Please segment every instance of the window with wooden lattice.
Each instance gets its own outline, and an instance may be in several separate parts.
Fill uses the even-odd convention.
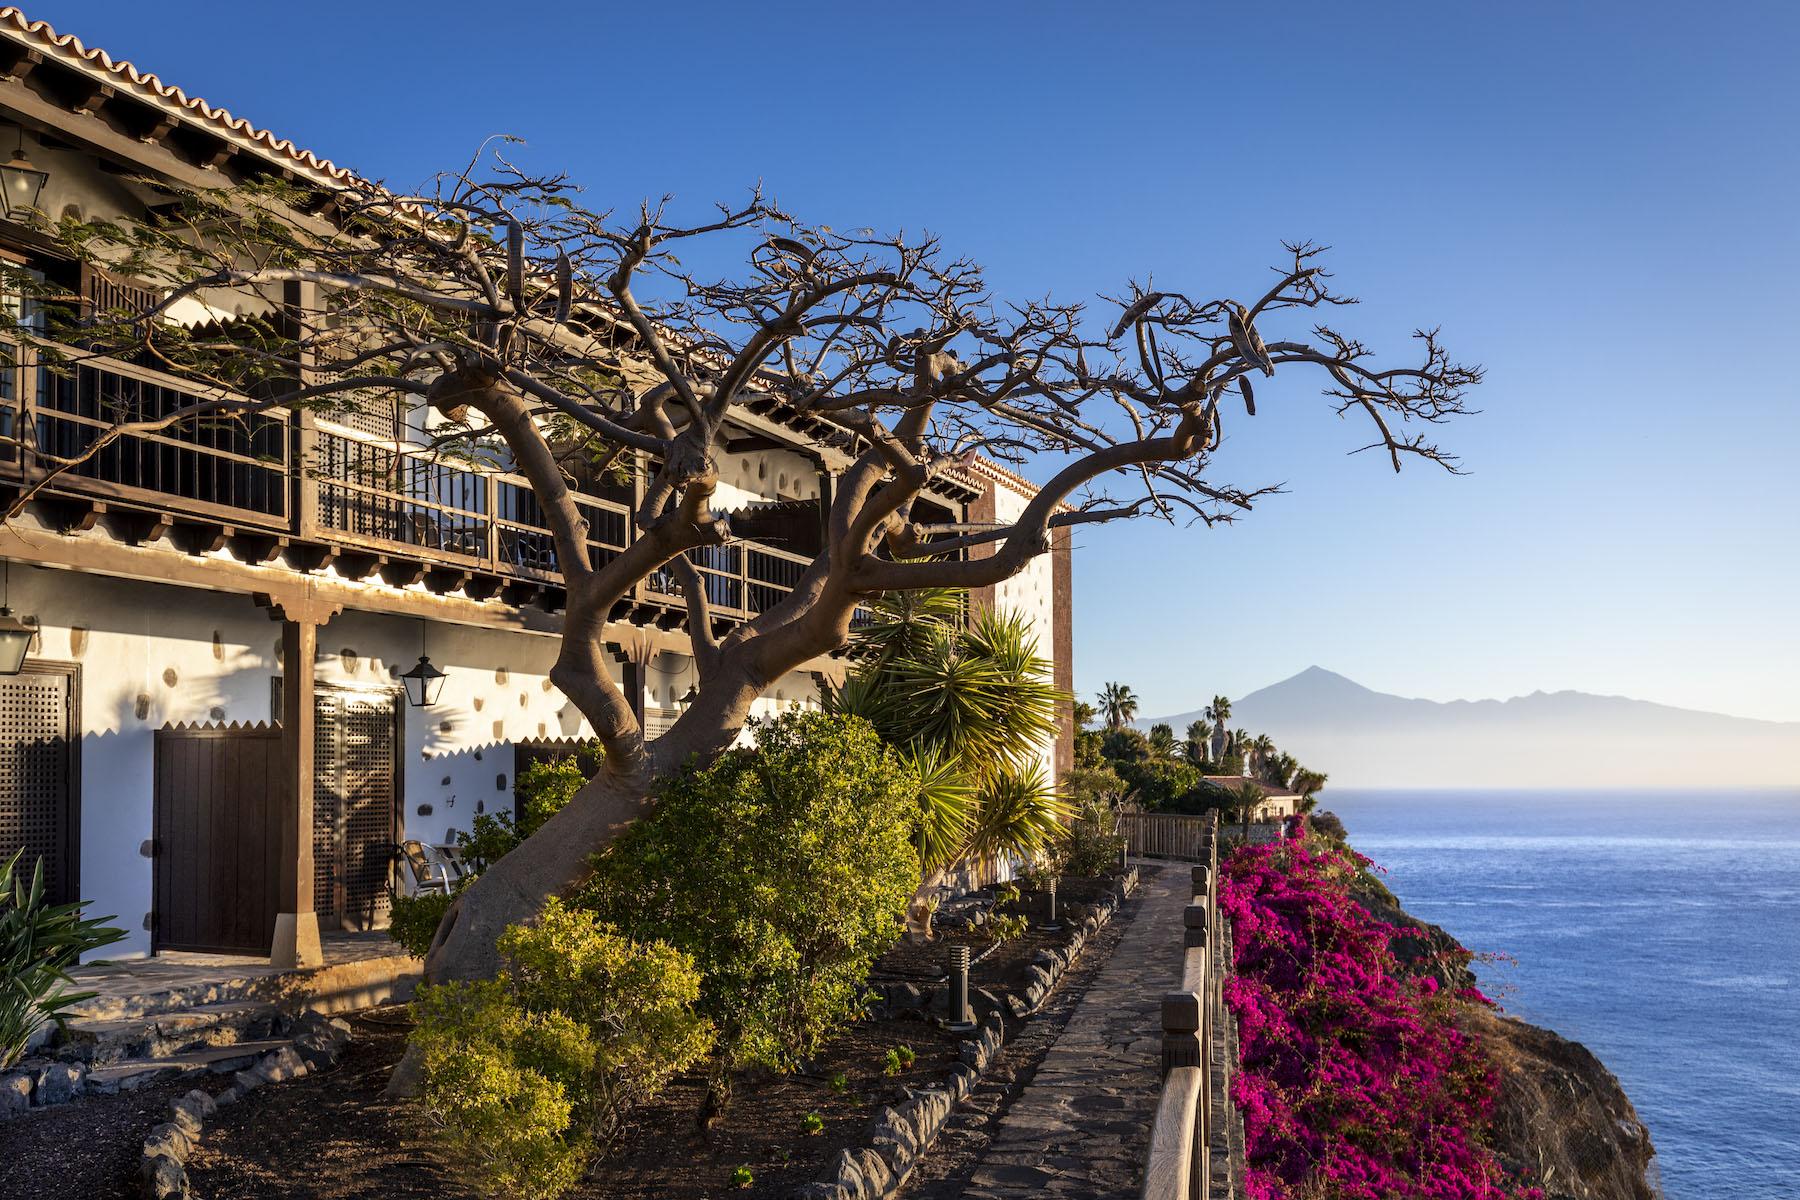
[[[162,299],[161,291],[145,282],[120,276],[85,263],[80,268],[80,291],[85,316],[90,318],[109,313],[135,315],[152,307]]]
[[[385,924],[389,906],[390,849],[398,837],[398,717],[394,696],[322,688],[317,692],[314,758],[314,870],[315,908],[325,928],[369,929]]]
[[[77,899],[75,780],[75,682],[71,672],[29,665],[21,675],[0,677],[0,862],[21,851],[23,869],[28,873],[42,863],[47,895],[56,903],[69,903]]]

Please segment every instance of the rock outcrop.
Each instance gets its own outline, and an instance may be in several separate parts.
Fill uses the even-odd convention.
[[[1648,1132],[1617,1080],[1590,1050],[1553,1032],[1491,1012],[1477,1011],[1470,1018],[1470,1028],[1481,1036],[1502,1072],[1491,1142],[1510,1172],[1543,1188],[1547,1200],[1655,1200],[1661,1194],[1650,1182],[1654,1152]]]

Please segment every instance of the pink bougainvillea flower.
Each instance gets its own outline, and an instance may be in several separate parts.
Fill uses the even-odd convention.
[[[1370,917],[1349,895],[1350,883],[1368,860],[1307,841],[1304,821],[1296,820],[1280,842],[1237,849],[1221,866],[1219,904],[1233,928],[1235,975],[1224,982],[1225,1001],[1238,1023],[1240,1068],[1231,1095],[1244,1121],[1248,1166],[1245,1193],[1254,1200],[1533,1200],[1543,1193],[1507,1180],[1486,1141],[1499,1076],[1480,1045],[1458,1027],[1458,1004],[1492,1002],[1472,987],[1451,996],[1433,979],[1400,976],[1391,942],[1403,932]]]

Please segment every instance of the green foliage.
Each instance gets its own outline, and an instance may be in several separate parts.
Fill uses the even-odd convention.
[[[1176,738],[1172,727],[1164,722],[1153,725],[1147,738],[1147,742],[1152,756],[1159,758],[1172,758],[1176,753]]]
[[[456,843],[463,862],[471,873],[465,880],[486,870],[489,866],[518,845],[523,839],[523,834],[515,825],[511,814],[503,812],[477,814],[473,819],[471,831],[456,831]]]
[[[920,856],[925,869],[943,868],[965,857],[1008,854],[1030,858],[1041,854],[1059,837],[1064,807],[1035,769],[1039,751],[1057,729],[1059,709],[1069,698],[1053,686],[1050,665],[1037,654],[1037,643],[1020,615],[981,610],[964,623],[965,597],[962,592],[942,591],[881,597],[871,605],[872,620],[855,635],[865,663],[825,699],[830,711],[866,718],[888,744],[901,748],[920,780]]]
[[[442,893],[428,892],[410,896],[396,894],[393,898],[388,935],[412,956],[422,959],[428,953],[444,915],[454,898]]]
[[[553,1198],[570,1189],[581,1176],[594,1145],[580,1124],[577,1100],[597,1051],[590,1032],[561,1014],[529,1012],[518,1003],[503,980],[422,987],[413,1008],[418,1025],[412,1037],[422,1054],[422,1102],[440,1126],[447,1147],[460,1156],[480,1185],[494,1194]]]
[[[1149,811],[1186,811],[1183,800],[1204,787],[1204,780],[1200,769],[1180,760],[1144,758],[1114,761],[1113,765],[1116,772],[1126,783],[1138,805]]]
[[[693,1012],[701,981],[689,957],[664,943],[632,941],[552,897],[536,924],[509,927],[498,942],[506,968],[493,980],[422,987],[412,1009],[417,1023],[413,1038],[423,1060],[422,1102],[441,1127],[446,1143],[495,1194],[556,1197],[575,1184],[592,1154],[615,1134],[625,1113],[705,1055],[711,1043],[711,1028]]]
[[[703,976],[701,1005],[720,1033],[720,1070],[756,1063],[784,1069],[861,1012],[861,986],[870,963],[899,937],[901,915],[920,875],[912,842],[918,782],[865,721],[798,711],[758,725],[756,747],[729,751],[711,766],[677,775],[663,786],[655,809],[599,855],[581,902],[636,936],[662,938],[692,954]]]
[[[1125,729],[1135,717],[1139,704],[1138,699],[1128,685],[1109,681],[1098,696],[1100,714],[1109,730]]]
[[[822,1133],[824,1128],[824,1122],[822,1116],[817,1111],[810,1111],[803,1116],[801,1122],[801,1132],[808,1136],[816,1136]]]
[[[521,838],[530,836],[552,816],[561,810],[598,769],[599,763],[596,755],[581,755],[552,760],[541,760],[530,763],[514,780],[514,790],[519,814],[518,831]]]
[[[843,1094],[847,1092],[849,1087],[849,1081],[846,1073],[838,1072],[831,1077],[829,1084],[832,1091],[837,1094]]]
[[[730,1182],[733,1187],[739,1189],[747,1189],[754,1185],[754,1176],[752,1170],[746,1166],[740,1166],[734,1169],[730,1177]]]
[[[1033,861],[1047,855],[1059,846],[1067,833],[1062,822],[1070,810],[1051,785],[1040,764],[993,774],[983,779],[977,790],[977,804],[968,842],[969,852],[982,857],[1010,853]]]
[[[892,1077],[912,1068],[916,1061],[916,1052],[908,1045],[903,1044],[885,1051],[883,1067],[883,1074]]]
[[[1148,739],[1139,731],[1129,728],[1108,730],[1102,738],[1101,747],[1102,758],[1116,768],[1121,763],[1148,760],[1152,756]]]
[[[123,939],[124,931],[101,923],[112,918],[84,919],[81,914],[83,902],[61,905],[46,904],[42,860],[37,860],[28,879],[20,869],[22,849],[0,864],[0,1071],[17,1064],[33,1034],[50,1022],[62,1023],[67,1007],[90,998],[96,993],[72,991],[68,970],[79,962],[82,955]]]
[[[1004,883],[995,888],[995,907],[1018,904],[1021,898],[1020,888],[1011,883]]]
[[[987,928],[996,942],[1004,943],[1023,936],[1028,928],[1027,918],[1022,914],[1015,914],[996,915],[989,923]]]
[[[1090,876],[1107,873],[1119,864],[1125,839],[1118,831],[1118,811],[1127,789],[1123,780],[1110,768],[1076,768],[1065,775],[1062,787],[1076,815],[1069,831],[1068,850],[1062,868],[1067,875]]]
[[[1080,729],[1076,731],[1074,738],[1074,758],[1076,767],[1099,767],[1104,765],[1105,761],[1102,749],[1105,737],[1104,731],[1098,730]]]

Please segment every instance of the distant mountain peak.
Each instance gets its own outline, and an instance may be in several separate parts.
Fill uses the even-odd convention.
[[[1294,675],[1233,700],[1232,727],[1270,734],[1279,746],[1312,767],[1330,773],[1334,785],[1560,787],[1579,786],[1791,786],[1800,780],[1800,723],[1759,721],[1568,689],[1538,691],[1504,700],[1435,701],[1381,693],[1315,663]],[[1180,730],[1204,715],[1201,711],[1135,721],[1142,730],[1160,720]]]

